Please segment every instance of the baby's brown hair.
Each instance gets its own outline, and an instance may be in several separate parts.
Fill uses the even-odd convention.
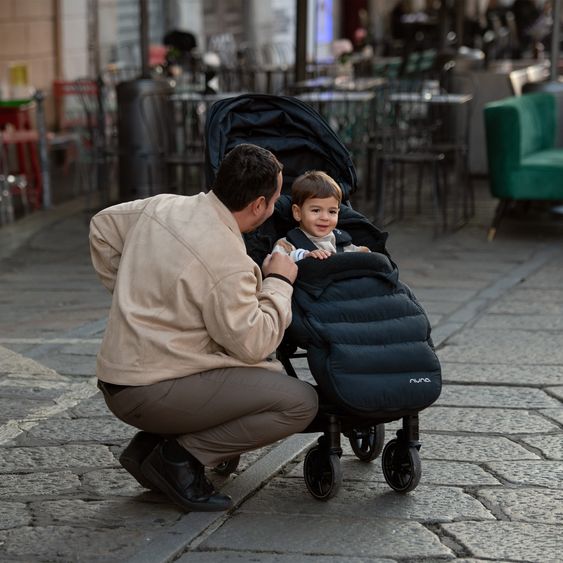
[[[337,182],[323,171],[312,170],[306,172],[295,179],[292,185],[291,190],[292,204],[301,207],[305,201],[311,198],[323,198],[335,197],[340,205],[342,198],[342,191]]]

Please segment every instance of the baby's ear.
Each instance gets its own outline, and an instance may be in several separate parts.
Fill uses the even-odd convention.
[[[301,220],[301,211],[300,207],[296,204],[292,204],[292,214],[295,221],[300,222]]]

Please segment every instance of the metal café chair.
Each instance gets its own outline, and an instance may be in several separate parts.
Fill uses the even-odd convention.
[[[433,116],[423,101],[423,81],[398,79],[389,82],[377,92],[375,103],[368,147],[368,169],[371,186],[372,169],[375,168],[375,206],[374,211],[376,223],[385,224],[404,216],[406,188],[412,181],[412,173],[418,173],[417,190],[417,199],[420,198],[424,168],[430,168],[431,187],[435,232],[446,229],[447,224],[444,201],[445,193],[443,176],[440,167],[445,158],[444,154],[438,151],[430,150],[432,130],[436,127]],[[391,199],[391,214],[388,213],[387,199]]]

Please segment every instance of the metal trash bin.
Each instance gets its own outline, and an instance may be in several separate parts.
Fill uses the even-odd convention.
[[[118,112],[119,190],[120,202],[141,198],[165,192],[168,185],[166,158],[173,132],[171,126],[173,122],[169,113],[170,109],[167,100],[172,91],[170,84],[164,80],[141,78],[119,83],[116,88]]]

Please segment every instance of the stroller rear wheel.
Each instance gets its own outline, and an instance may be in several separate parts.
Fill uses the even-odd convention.
[[[406,493],[416,488],[420,480],[422,471],[420,458],[418,450],[416,446],[409,445],[395,438],[387,443],[383,451],[382,460],[382,467],[385,479],[391,488],[400,493]]]
[[[213,472],[220,475],[224,476],[228,476],[236,471],[237,468],[240,461],[240,456],[236,456],[219,464],[213,468]]]
[[[383,450],[385,438],[385,424],[379,424],[360,429],[353,429],[349,436],[349,442],[354,453],[358,459],[365,462],[369,462],[377,458]]]
[[[339,456],[335,453],[330,453],[324,448],[315,446],[307,452],[304,462],[304,477],[307,488],[312,496],[318,500],[327,501],[335,495],[341,485],[342,479],[342,474]]]

